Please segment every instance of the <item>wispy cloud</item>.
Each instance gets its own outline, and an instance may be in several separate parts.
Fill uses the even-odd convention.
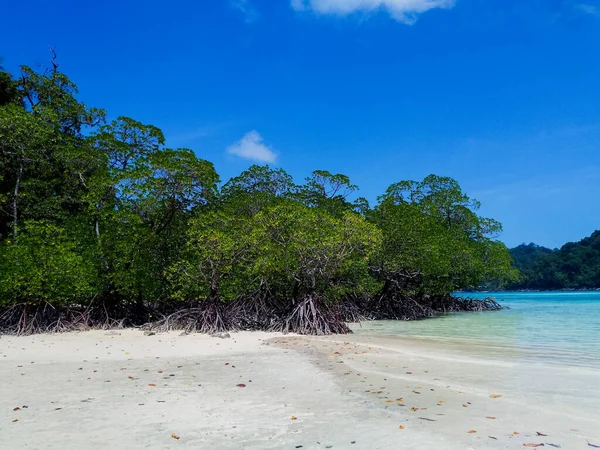
[[[245,22],[249,24],[254,22],[260,18],[260,15],[255,7],[250,0],[230,0],[231,7],[240,12]]]
[[[291,7],[298,11],[311,10],[318,14],[348,15],[357,12],[370,12],[378,10],[385,10],[396,20],[408,24],[414,24],[418,15],[430,10],[439,8],[448,9],[454,6],[456,0],[291,0]]]
[[[246,159],[266,163],[273,163],[277,160],[277,155],[271,148],[264,144],[264,141],[261,135],[255,130],[253,130],[245,134],[243,138],[226,149],[228,153]]]
[[[586,14],[600,17],[600,6],[596,4],[594,4],[590,2],[575,2],[572,4],[575,9]]]

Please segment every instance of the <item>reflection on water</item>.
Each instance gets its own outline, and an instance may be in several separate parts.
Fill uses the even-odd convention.
[[[493,297],[509,309],[496,312],[451,314],[432,319],[413,322],[391,321],[364,322],[361,328],[354,329],[356,333],[373,332],[442,341],[454,351],[478,357],[517,359],[534,362],[594,368],[600,368],[600,292],[545,292],[541,293],[499,293],[469,294],[469,296],[481,298],[488,296]]]

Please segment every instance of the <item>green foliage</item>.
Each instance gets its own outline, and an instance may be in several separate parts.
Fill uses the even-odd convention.
[[[511,266],[511,260],[506,246],[492,239],[501,229],[500,224],[493,220],[477,216],[476,211],[479,207],[479,203],[465,195],[456,181],[450,178],[430,175],[421,182],[405,181],[392,185],[380,199],[380,203],[368,216],[383,232],[383,249],[377,271],[384,279],[395,279],[401,275],[414,288],[440,294],[449,293],[459,289],[475,288],[492,280],[501,285],[516,278],[517,273]]]
[[[225,207],[238,214],[251,215],[256,214],[264,208],[280,198],[290,198],[295,191],[296,187],[293,182],[292,177],[282,169],[272,169],[267,165],[263,166],[253,165],[238,176],[231,179],[225,184],[221,190],[221,202]]]
[[[183,300],[200,300],[206,298],[217,300],[232,300],[244,295],[250,287],[248,276],[248,267],[255,243],[251,239],[250,219],[220,211],[210,211],[191,219],[185,241],[185,248],[180,259],[169,269],[169,277],[174,285],[174,297]]]
[[[220,180],[211,162],[198,158],[191,149],[169,149],[159,128],[123,116],[106,123],[104,110],[88,107],[77,99],[77,87],[55,67],[54,71],[38,73],[25,66],[17,80],[0,70],[0,305],[8,306],[24,302],[47,302],[54,306],[81,307],[97,301],[102,314],[143,314],[147,311],[189,303],[218,305],[204,310],[202,322],[202,329],[214,329],[207,318],[220,316],[222,307],[250,302],[275,304],[282,311],[294,310],[294,324],[278,322],[281,329],[343,330],[333,310],[322,314],[313,308],[330,307],[350,298],[386,298],[381,294],[392,282],[404,293],[447,294],[453,290],[514,279],[514,273],[506,247],[494,240],[502,228],[496,221],[477,216],[478,203],[464,194],[454,179],[430,175],[422,181],[402,181],[391,186],[373,209],[365,198],[348,199],[358,188],[344,175],[317,169],[299,186],[285,170],[254,165],[218,189]],[[19,329],[20,319],[11,315],[11,326]],[[245,323],[268,323],[257,317]]]
[[[0,244],[0,305],[21,302],[35,303],[43,301],[61,305],[79,304],[97,294],[96,275],[94,268],[86,256],[86,250],[77,236],[70,235],[66,230],[47,222],[37,221],[26,221],[18,242],[8,239]]]
[[[554,290],[569,289],[595,289],[600,288],[600,231],[595,231],[592,235],[578,242],[571,242],[566,244],[558,250],[553,250],[533,244],[527,245],[523,244],[510,250],[516,266],[521,272],[522,278],[508,288],[513,289]]]
[[[18,90],[17,82],[13,80],[11,75],[3,70],[0,66],[0,106],[8,105],[9,104],[22,105],[22,98]]]
[[[346,212],[340,217],[333,216],[327,212],[318,210],[293,201],[287,201],[263,211],[254,217],[255,224],[252,240],[258,243],[258,250],[253,270],[258,278],[273,291],[286,298],[297,300],[308,294],[315,292],[332,301],[339,300],[342,295],[357,289],[366,289],[370,284],[368,270],[371,259],[378,249],[381,241],[379,230],[354,212]]]
[[[105,111],[100,109],[89,108],[75,98],[78,92],[76,85],[65,75],[55,70],[50,73],[39,74],[26,66],[21,66],[21,78],[18,87],[27,107],[35,114],[53,113],[55,117],[55,123],[60,127],[60,131],[66,135],[79,137],[86,127],[98,125],[104,119]]]
[[[338,173],[334,175],[327,171],[321,170],[316,170],[307,178],[305,184],[297,187],[293,196],[306,205],[310,207],[323,209],[334,215],[341,215],[345,212],[353,209],[353,205],[347,201],[347,197],[359,188],[351,183],[349,177]]]

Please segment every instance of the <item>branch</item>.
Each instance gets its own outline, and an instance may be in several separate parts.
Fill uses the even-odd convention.
[[[50,47],[50,50],[53,55],[53,59],[52,57],[51,63],[53,67],[53,73],[56,73],[59,66],[58,62],[57,64],[56,61],[57,55],[55,49],[52,47]]]

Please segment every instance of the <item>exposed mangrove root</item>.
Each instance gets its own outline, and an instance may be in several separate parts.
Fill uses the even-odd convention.
[[[412,295],[402,294],[386,295],[377,296],[361,306],[364,308],[363,313],[367,320],[419,320],[435,316],[436,312],[429,305],[424,304]]]
[[[353,297],[335,306],[329,306],[316,294],[309,295],[291,307],[285,299],[269,298],[264,295],[239,299],[228,303],[213,299],[208,299],[183,305],[161,302],[142,304],[138,303],[94,302],[86,308],[78,305],[68,307],[53,305],[47,302],[23,303],[0,309],[0,334],[24,335],[97,329],[110,329],[136,326],[159,332],[178,330],[189,332],[211,333],[244,330],[265,330],[312,335],[345,334],[351,332],[347,324],[370,320],[418,320],[443,314],[467,311],[493,311],[503,309],[501,305],[491,298],[482,300],[456,297],[448,295],[436,296],[402,292],[392,289],[372,297]]]
[[[245,298],[229,303],[226,308],[226,313],[230,327],[234,330],[269,330],[276,326],[278,321],[286,309],[274,302],[268,302],[263,298],[256,299],[250,298]]]
[[[148,330],[163,332],[175,330],[182,330],[189,333],[211,333],[231,331],[232,329],[227,319],[225,306],[217,301],[207,301],[199,303],[196,307],[182,309],[165,316],[159,320],[145,324],[142,328]]]
[[[368,301],[368,297],[362,296],[350,295],[343,301],[333,307],[334,311],[338,314],[343,321],[347,323],[359,323],[370,319],[365,315],[366,311],[364,307]]]
[[[287,317],[273,328],[274,331],[280,331],[286,333],[294,333],[310,335],[347,334],[352,332],[344,321],[339,311],[325,307],[320,299],[313,295],[311,295],[298,303]]]
[[[19,335],[30,335],[40,333],[54,333],[95,329],[123,328],[125,319],[113,319],[107,314],[105,309],[76,307],[55,306],[47,302],[21,303],[0,310],[0,334]]]
[[[442,309],[446,312],[473,312],[496,311],[504,309],[497,301],[492,298],[478,299],[460,297],[444,296],[441,301],[441,307],[436,305],[437,310]]]
[[[497,311],[504,308],[492,298],[480,299],[465,298],[448,295],[419,295],[395,292],[386,294],[380,294],[370,299],[350,299],[340,304],[340,310],[346,322],[353,322],[356,316],[362,317],[362,320],[420,320],[448,313],[467,312]]]

